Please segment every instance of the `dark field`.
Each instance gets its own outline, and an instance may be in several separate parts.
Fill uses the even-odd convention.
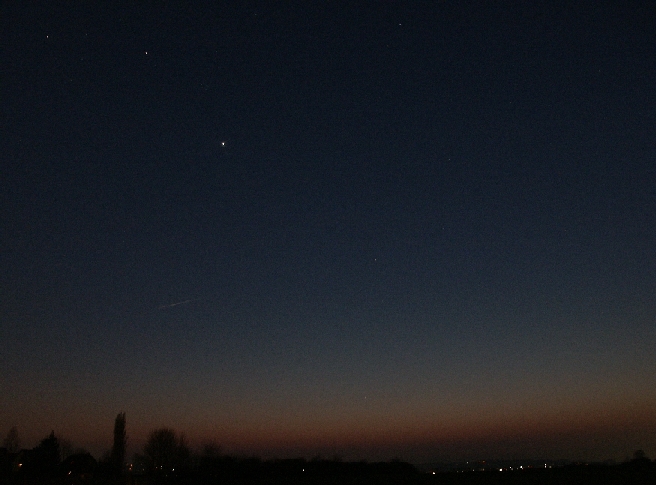
[[[219,468],[189,471],[179,475],[161,474],[126,475],[122,477],[111,477],[96,473],[92,476],[62,476],[61,471],[53,475],[31,475],[20,473],[12,473],[3,477],[0,483],[10,485],[35,485],[39,484],[56,485],[153,485],[158,484],[201,485],[238,485],[242,484],[263,485],[267,484],[312,485],[372,485],[376,484],[439,485],[515,484],[538,485],[565,484],[656,484],[656,463],[646,459],[615,465],[569,465],[547,469],[533,469],[509,471],[448,472],[422,473],[411,465],[401,462],[377,463],[356,463],[326,462],[318,464],[301,460],[284,460],[273,462],[241,462]]]

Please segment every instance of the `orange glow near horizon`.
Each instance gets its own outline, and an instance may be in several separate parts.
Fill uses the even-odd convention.
[[[315,427],[270,425],[250,426],[239,428],[223,427],[218,437],[199,428],[189,431],[188,437],[198,442],[214,440],[223,446],[225,451],[240,454],[254,454],[266,457],[321,454],[327,457],[330,453],[344,456],[349,459],[371,456],[381,460],[398,456],[411,461],[423,454],[415,450],[425,449],[454,459],[470,450],[474,455],[483,454],[486,458],[520,456],[524,453],[537,457],[563,458],[551,455],[561,449],[581,454],[584,459],[624,458],[612,455],[612,445],[620,440],[626,441],[627,453],[643,443],[631,441],[656,430],[656,412],[654,406],[645,404],[605,411],[598,411],[545,414],[533,417],[502,417],[493,421],[476,420],[448,423],[414,423],[409,420],[383,421],[356,425],[352,422],[338,423],[317,423]],[[449,449],[460,450],[452,454]]]
[[[515,457],[556,459],[574,456],[584,459],[622,459],[640,447],[652,456],[656,451],[650,445],[656,432],[656,403],[646,401],[624,405],[618,404],[585,408],[573,406],[548,411],[481,408],[478,414],[473,409],[440,417],[435,413],[413,416],[392,412],[387,416],[382,414],[344,413],[320,416],[306,415],[293,419],[275,414],[244,416],[229,422],[196,415],[196,420],[172,418],[160,421],[151,414],[126,411],[130,453],[140,452],[150,430],[163,426],[170,427],[185,435],[192,447],[199,447],[203,442],[214,441],[228,454],[284,457],[341,456],[345,459],[390,459],[396,457],[415,462],[442,459]],[[80,409],[68,419],[60,419],[54,427],[55,433],[90,451],[97,457],[111,447],[113,414],[106,411],[100,423],[100,417],[92,418],[87,410]],[[41,415],[31,421],[18,424],[24,447],[34,446],[51,430],[42,426],[49,417]]]

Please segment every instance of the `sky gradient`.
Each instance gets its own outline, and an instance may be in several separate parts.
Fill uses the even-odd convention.
[[[219,2],[191,8],[183,4],[9,4],[1,6],[0,176],[0,434],[17,425],[24,446],[35,446],[51,429],[97,455],[110,448],[114,416],[125,410],[131,452],[138,451],[149,430],[166,425],[186,434],[193,446],[215,439],[226,452],[264,456],[341,456],[348,459],[406,459],[412,462],[484,458],[623,459],[639,448],[656,457],[656,9],[652,2],[534,2],[503,4],[440,2],[338,4]]]

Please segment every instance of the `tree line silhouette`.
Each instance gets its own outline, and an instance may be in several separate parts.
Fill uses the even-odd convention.
[[[163,427],[150,431],[141,453],[135,453],[131,461],[126,460],[127,447],[126,416],[123,411],[115,418],[112,449],[97,460],[86,450],[78,449],[73,451],[70,443],[56,436],[53,431],[32,449],[21,449],[18,432],[15,427],[9,431],[0,452],[0,483],[63,483],[72,484],[98,482],[143,484],[192,479],[205,482],[261,483],[282,480],[310,479],[328,476],[413,476],[418,473],[414,466],[397,460],[383,463],[368,463],[364,461],[352,463],[344,462],[338,459],[324,460],[317,458],[308,461],[302,458],[264,461],[256,457],[240,458],[221,454],[221,448],[214,442],[205,443],[199,451],[193,454],[183,433],[178,434],[171,428]]]
[[[147,485],[158,483],[287,484],[402,484],[453,484],[522,483],[526,484],[577,483],[581,484],[656,483],[656,461],[652,462],[641,449],[636,451],[632,460],[618,465],[570,465],[551,470],[530,470],[501,474],[491,470],[482,473],[460,470],[437,473],[438,481],[435,472],[421,473],[411,464],[397,460],[376,463],[360,462],[344,462],[338,459],[326,460],[318,457],[311,460],[302,458],[263,461],[256,457],[240,458],[222,454],[219,446],[214,442],[205,443],[198,452],[192,452],[184,435],[166,427],[150,431],[141,453],[135,453],[131,461],[126,460],[127,447],[126,416],[122,411],[115,418],[112,449],[97,460],[84,449],[74,450],[70,442],[55,435],[54,430],[31,449],[22,449],[17,427],[10,428],[0,450],[0,485],[35,485],[41,483],[75,485],[84,483]]]

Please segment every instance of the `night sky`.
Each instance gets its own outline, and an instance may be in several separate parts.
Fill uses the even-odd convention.
[[[185,434],[193,447],[214,439],[225,453],[380,460],[398,457],[412,462],[485,458],[622,459],[638,448],[656,457],[656,8],[650,2],[237,2],[104,2],[4,2],[0,12],[0,436],[16,425],[24,447],[33,447],[51,430],[98,455],[111,447],[113,419],[125,410],[130,453],[139,451],[149,430],[165,425]]]

